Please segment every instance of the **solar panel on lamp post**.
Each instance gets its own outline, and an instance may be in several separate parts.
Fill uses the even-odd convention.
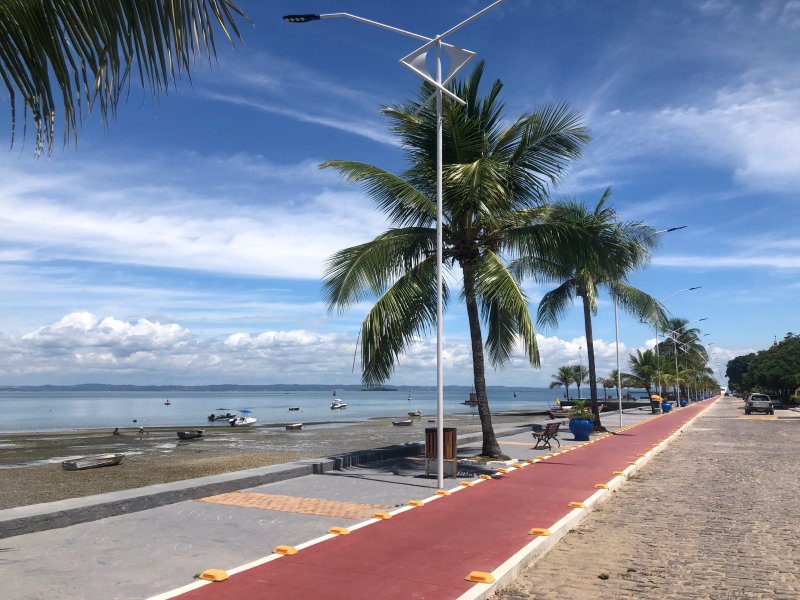
[[[295,14],[282,17],[284,21],[291,23],[303,23],[332,18],[346,18],[421,40],[425,42],[421,47],[401,59],[400,62],[434,87],[435,91],[419,106],[419,112],[432,100],[436,100],[437,126],[436,159],[436,226],[437,254],[436,261],[437,283],[437,473],[437,486],[443,487],[444,456],[443,437],[443,330],[442,326],[443,310],[442,250],[443,246],[442,229],[442,136],[442,96],[446,95],[462,105],[467,103],[445,87],[473,56],[473,52],[444,43],[443,39],[502,3],[505,0],[496,1],[441,34],[431,38],[376,21],[348,13],[310,14]],[[435,48],[436,77],[427,72],[427,63],[428,51]],[[448,53],[450,61],[450,71],[446,77],[442,78],[442,48]]]

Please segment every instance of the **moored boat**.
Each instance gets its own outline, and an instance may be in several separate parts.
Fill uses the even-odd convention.
[[[410,426],[414,423],[412,419],[406,419],[404,420],[396,421],[392,421],[392,425],[395,426]]]
[[[291,411],[299,411],[300,409],[300,407],[289,407],[288,410]]]
[[[332,402],[330,408],[333,409],[342,409],[347,407],[347,404],[342,401],[341,399],[337,398],[335,398]]]
[[[232,418],[236,418],[238,416],[233,413],[228,412],[224,414],[219,414],[211,413],[207,418],[209,422],[212,422],[220,420],[224,420],[228,421]]]
[[[412,411],[409,411],[407,414],[412,417],[420,417],[423,415],[422,414],[421,410],[416,410]]]
[[[300,423],[295,423],[293,424],[287,424],[284,428],[288,431],[293,431],[302,430],[304,424]]]
[[[188,440],[200,438],[204,435],[204,430],[189,430],[187,431],[177,431],[176,433],[179,439],[184,440]]]
[[[62,469],[70,471],[83,470],[87,469],[118,465],[122,462],[125,454],[117,453],[92,455],[62,461]]]
[[[228,421],[230,426],[237,427],[250,426],[257,422],[257,420],[255,417],[239,416],[240,417],[233,418]]]

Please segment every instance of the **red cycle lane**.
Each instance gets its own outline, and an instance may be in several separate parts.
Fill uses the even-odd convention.
[[[398,514],[391,519],[375,523],[231,576],[228,580],[204,586],[175,596],[185,600],[222,600],[279,599],[283,600],[340,599],[456,599],[476,584],[464,579],[472,571],[492,572],[531,541],[530,528],[549,528],[570,512],[569,502],[582,502],[597,491],[595,485],[610,482],[614,471],[621,471],[707,407],[709,400],[672,412],[562,454]]]

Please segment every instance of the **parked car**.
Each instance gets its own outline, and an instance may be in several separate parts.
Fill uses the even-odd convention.
[[[755,394],[751,394],[747,399],[745,403],[745,414],[749,414],[754,411],[762,411],[766,414],[770,415],[774,414],[774,407],[769,395],[757,393]]]

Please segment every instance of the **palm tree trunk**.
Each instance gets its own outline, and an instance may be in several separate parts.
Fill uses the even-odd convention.
[[[569,396],[569,387],[567,383],[565,386],[566,396],[566,398],[569,402],[570,397]]]
[[[589,381],[591,404],[594,421],[594,427],[595,431],[603,429],[600,423],[599,409],[597,395],[596,375],[595,360],[593,348],[593,337],[591,315],[590,305],[588,299],[584,296],[582,296],[588,360],[589,374]]]
[[[481,455],[488,457],[499,457],[503,455],[493,429],[486,388],[484,358],[482,336],[477,302],[474,283],[474,272],[473,265],[465,262],[461,264],[464,283],[465,299],[467,310],[470,333],[473,365],[473,376],[479,416],[481,423],[483,442]]]

